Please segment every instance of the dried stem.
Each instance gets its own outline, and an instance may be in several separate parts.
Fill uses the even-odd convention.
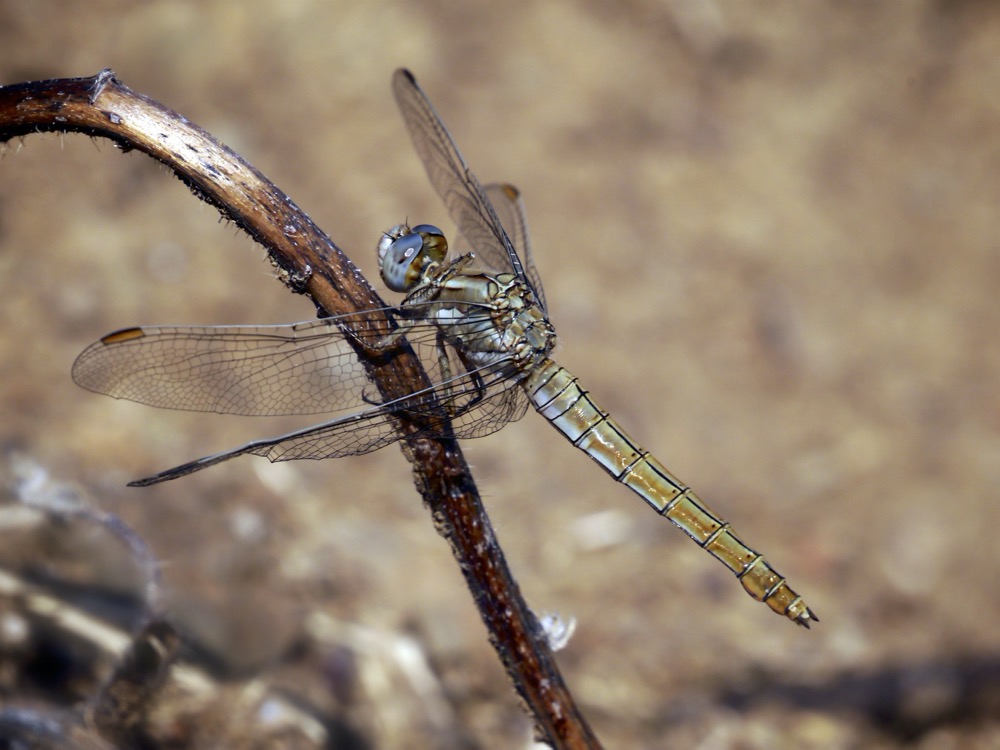
[[[383,302],[349,259],[301,210],[256,169],[184,117],[121,84],[108,69],[91,78],[61,79],[0,87],[0,143],[38,131],[78,132],[112,139],[123,151],[139,150],[165,164],[200,197],[264,246],[284,283],[294,292],[309,295],[323,316],[383,308]],[[455,440],[421,438],[400,441],[414,471],[415,483],[432,514],[437,530],[449,541],[488,630],[493,645],[535,721],[540,738],[558,748],[591,748],[600,746],[564,684],[535,617],[525,603],[505,561],[460,448]],[[395,356],[374,360],[358,353],[384,399],[398,398],[428,385],[425,374],[412,351],[402,350]],[[404,437],[421,431],[419,415],[400,413],[397,427]]]

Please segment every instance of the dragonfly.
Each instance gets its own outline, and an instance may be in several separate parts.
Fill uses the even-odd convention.
[[[764,557],[742,541],[731,526],[624,430],[572,375],[550,357],[556,342],[541,281],[532,254],[524,205],[519,190],[508,184],[482,185],[470,170],[442,120],[410,72],[401,68],[393,76],[392,89],[410,136],[432,184],[459,230],[453,253],[442,230],[430,224],[399,224],[383,234],[377,244],[381,277],[388,288],[406,297],[396,306],[287,325],[253,326],[148,326],[127,328],[108,334],[82,351],[72,367],[74,382],[91,391],[163,408],[247,415],[333,415],[329,421],[204,457],[131,483],[141,487],[181,477],[244,454],[254,454],[275,461],[330,458],[367,453],[403,439],[394,427],[398,413],[420,415],[421,436],[480,437],[521,418],[530,405],[595,462],[732,571],[750,596],[805,628],[819,618]],[[380,357],[405,342],[419,355],[428,373],[430,386],[393,400],[380,401],[357,352]]]

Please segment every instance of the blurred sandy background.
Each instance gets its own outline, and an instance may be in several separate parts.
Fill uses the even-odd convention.
[[[0,82],[89,75],[109,65],[127,85],[176,109],[232,146],[285,190],[374,279],[373,247],[380,231],[404,219],[450,226],[413,153],[388,89],[394,67],[413,69],[481,179],[513,181],[526,195],[538,263],[562,345],[557,357],[641,440],[785,573],[823,620],[809,633],[750,601],[726,571],[607,477],[535,415],[465,447],[510,563],[533,607],[577,617],[577,633],[558,661],[601,740],[614,748],[685,747],[997,747],[1000,724],[981,707],[1000,692],[1000,595],[996,530],[1000,521],[1000,217],[1000,6],[987,2],[893,2],[373,3],[98,2],[0,2]],[[301,663],[289,689],[344,720],[374,747],[521,747],[529,729],[445,543],[434,531],[396,448],[358,459],[277,465],[249,457],[153,490],[127,489],[125,481],[301,423],[160,412],[83,392],[68,379],[71,362],[83,346],[112,329],[139,323],[276,323],[311,318],[311,305],[274,281],[260,251],[151,160],[78,136],[43,135],[8,145],[0,166],[0,446],[28,454],[60,479],[77,481],[144,535],[163,562],[179,620],[222,675],[281,674],[312,613],[374,631],[376,641],[411,636],[440,680],[443,704],[435,714],[399,675],[379,691],[357,684],[346,699]],[[900,669],[928,684],[896,702],[891,681]]]

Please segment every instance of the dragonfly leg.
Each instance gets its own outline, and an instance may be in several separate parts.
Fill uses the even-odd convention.
[[[359,336],[354,337],[356,341],[360,344],[367,354],[374,356],[378,356],[397,346],[406,333],[405,319],[402,319],[400,327],[388,334],[382,336],[376,339],[366,339]]]
[[[442,331],[438,329],[436,336],[437,359],[441,375],[442,387],[442,399],[445,405],[449,418],[455,417],[455,405],[452,396],[452,370],[445,337]]]
[[[475,258],[475,254],[471,252],[456,258],[452,261],[431,280],[429,285],[434,288],[440,288],[446,285],[450,279],[462,273],[466,268]],[[419,288],[411,295],[420,293]]]
[[[450,279],[461,273],[476,257],[472,252],[456,259],[427,283],[419,287],[409,294],[400,309],[390,314],[394,321],[398,323],[398,327],[389,333],[373,339],[365,338],[355,335],[355,339],[371,356],[378,356],[398,345],[401,339],[406,336],[409,330],[416,322],[400,314],[399,310],[405,310],[407,306],[420,302],[427,302],[438,297],[441,289],[447,285]],[[443,348],[439,342],[439,349]]]
[[[454,349],[466,372],[472,380],[474,395],[468,403],[459,406],[457,398],[458,394],[453,393],[454,373],[448,352],[447,338],[442,330],[438,330],[436,343],[438,354],[438,361],[441,377],[440,394],[448,415],[452,419],[465,413],[483,399],[485,391],[485,385],[480,374],[476,368],[471,366],[464,353],[459,347]]]
[[[470,410],[484,399],[486,388],[480,370],[469,363],[463,350],[458,350],[458,355],[467,373],[472,380],[474,388],[474,395],[470,401],[454,414],[451,416],[456,416]]]

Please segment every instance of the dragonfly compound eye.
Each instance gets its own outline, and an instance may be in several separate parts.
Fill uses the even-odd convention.
[[[422,237],[424,242],[422,252],[427,262],[438,264],[442,263],[447,255],[448,251],[448,244],[443,232],[441,229],[433,225],[425,224],[415,226],[411,230],[413,233],[418,234]]]
[[[441,230],[431,225],[420,225],[410,228],[400,224],[381,236],[378,245],[378,252],[381,276],[388,287],[395,292],[409,292],[422,281],[430,266],[442,263],[447,253],[447,242]]]

